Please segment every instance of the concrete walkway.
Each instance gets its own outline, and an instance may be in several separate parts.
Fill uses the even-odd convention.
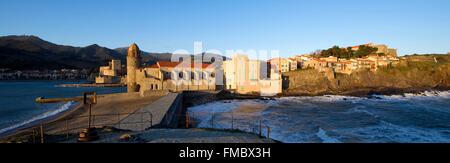
[[[209,130],[203,129],[150,129],[142,132],[126,131],[121,131],[111,132],[103,130],[99,130],[99,135],[100,139],[90,143],[276,143],[274,140],[260,137],[254,134],[232,131]],[[69,140],[64,140],[56,143],[77,143],[76,137]],[[125,135],[130,135],[132,139],[128,140],[121,140],[121,137]]]
[[[151,104],[144,107],[136,111],[135,114],[132,114],[125,118],[120,121],[120,123],[114,126],[119,129],[135,131],[142,131],[148,128],[153,127],[171,127],[169,125],[173,119],[173,118],[177,118],[178,115],[176,113],[178,110],[177,106],[180,105],[181,107],[182,99],[182,94],[176,93],[169,93]]]

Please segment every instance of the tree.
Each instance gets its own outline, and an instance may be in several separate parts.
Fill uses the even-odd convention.
[[[324,57],[328,57],[333,56],[339,58],[343,58],[347,59],[354,58],[360,58],[374,53],[379,50],[377,49],[379,48],[362,45],[360,45],[358,50],[354,51],[351,47],[345,48],[341,48],[338,46],[333,46],[333,47],[326,50],[321,51],[319,55],[317,56]]]
[[[355,56],[356,58],[360,58],[374,53],[379,50],[377,49],[379,48],[367,46],[366,45],[362,45],[358,47],[360,48],[355,52]]]

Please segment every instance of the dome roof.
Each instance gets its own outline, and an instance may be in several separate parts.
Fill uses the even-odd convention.
[[[128,56],[136,57],[138,56],[140,52],[139,48],[136,43],[133,43],[128,49]]]

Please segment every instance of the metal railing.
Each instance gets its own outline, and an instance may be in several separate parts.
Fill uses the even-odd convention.
[[[260,115],[240,113],[239,114],[232,112],[189,112],[188,110],[184,116],[185,122],[185,128],[196,128],[213,129],[236,130],[258,134],[261,138],[262,137],[270,138],[270,126],[266,125],[262,116]]]
[[[78,137],[78,133],[83,129],[91,127],[91,128],[104,127],[111,127],[115,129],[121,130],[123,125],[140,125],[140,132],[145,131],[153,126],[153,116],[151,112],[134,112],[132,113],[102,114],[96,114],[79,116],[75,116],[64,118],[59,119],[51,122],[39,124],[32,127],[21,129],[9,136],[2,139],[7,140],[19,140],[24,138],[27,140],[31,140],[31,142],[28,141],[27,143],[47,143],[46,138],[58,136],[59,138],[57,142],[67,141]],[[121,122],[131,115],[139,115],[140,117],[137,121],[133,121]],[[150,127],[145,127],[148,123]],[[65,138],[61,139],[62,135]],[[145,119],[144,116],[148,116]]]

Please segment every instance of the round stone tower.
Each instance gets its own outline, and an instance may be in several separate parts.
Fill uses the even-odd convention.
[[[141,60],[139,47],[134,43],[128,48],[127,59],[127,89],[128,93],[135,92],[139,92],[139,87],[137,83],[136,75],[136,71],[140,68]]]

